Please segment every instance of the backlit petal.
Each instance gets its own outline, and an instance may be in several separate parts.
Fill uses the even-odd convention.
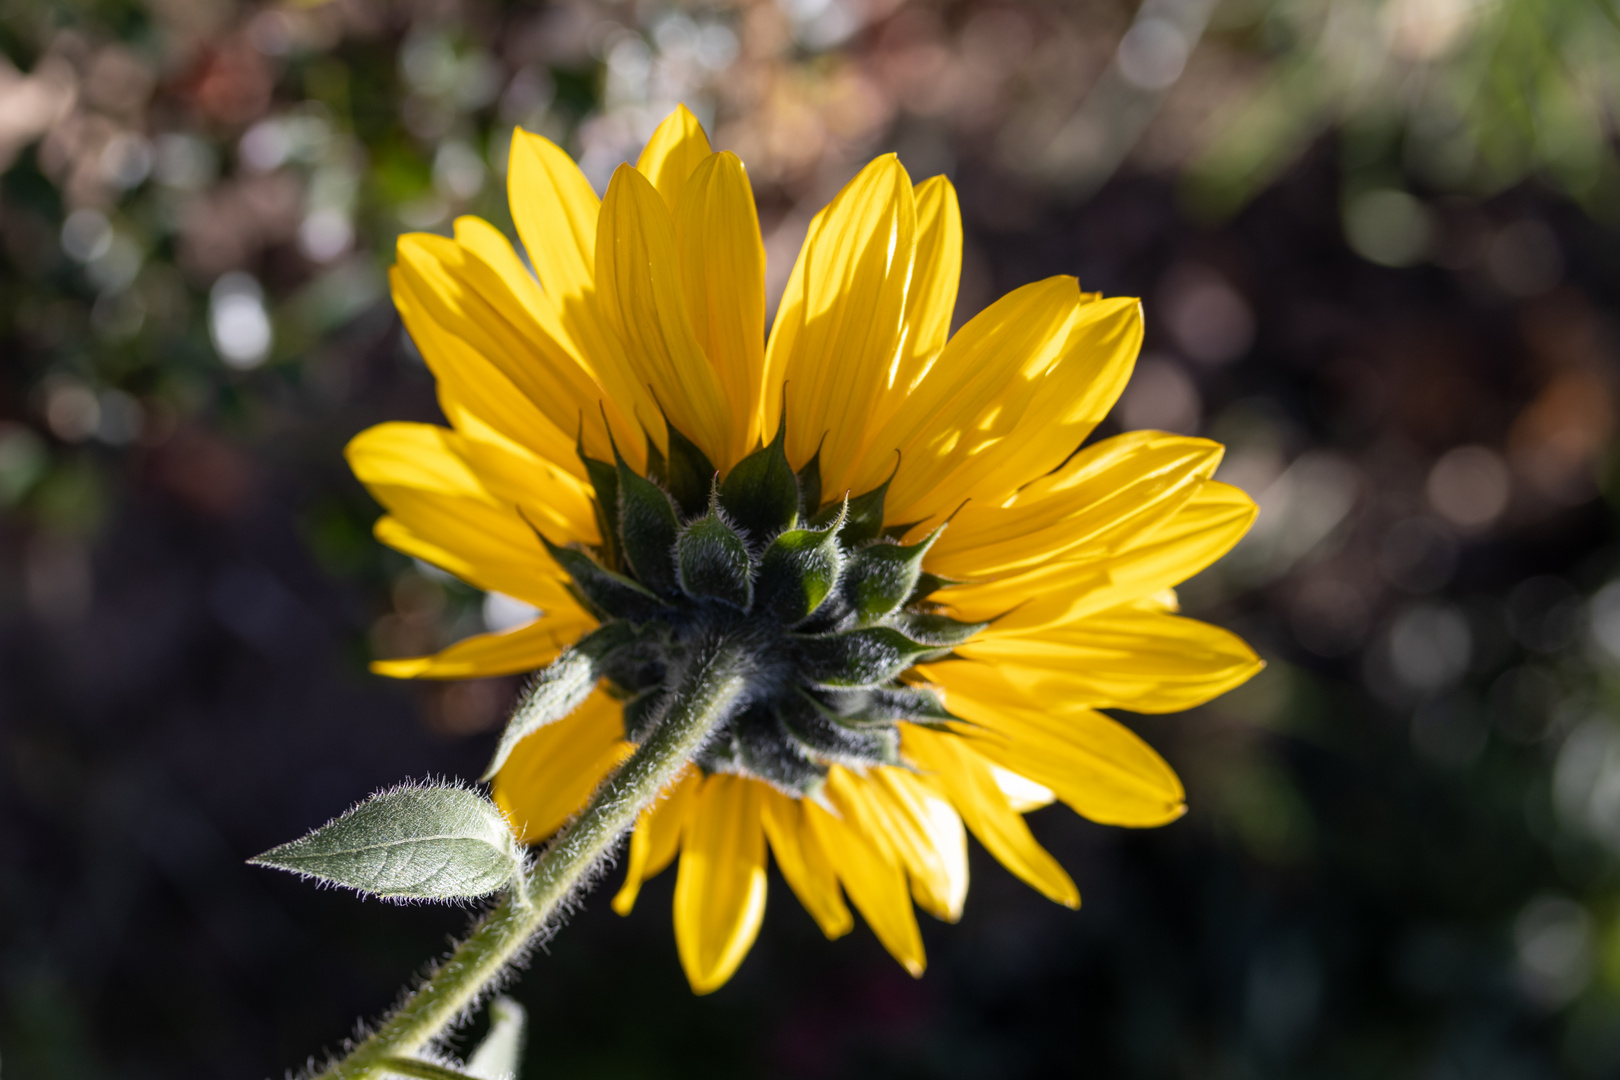
[[[997,506],[1022,487],[1064,463],[1106,413],[1127,381],[1140,344],[1142,330],[1139,304],[1133,299],[1092,300],[1081,294],[1074,278],[1052,278],[1014,291],[977,316],[952,338],[915,392],[868,443],[852,488],[867,491],[883,480],[899,452],[900,469],[888,494],[885,515],[890,522],[920,522],[943,516],[970,499]]]
[[[492,794],[497,805],[504,811],[527,843],[536,843],[550,836],[584,805],[602,779],[632,752],[632,746],[624,740],[620,705],[600,690],[564,719],[543,727],[520,742],[494,779]]]
[[[754,941],[762,921],[766,899],[765,839],[761,821],[761,787],[757,782],[732,775],[714,774],[703,780],[692,809],[682,847],[675,892],[674,917],[678,951],[693,992],[703,995],[719,988],[730,978]]]
[[[945,690],[947,706],[957,715],[979,727],[961,732],[976,753],[1048,788],[1080,815],[1104,824],[1145,827],[1166,824],[1185,812],[1183,787],[1170,766],[1133,732],[1104,714],[1083,708],[1047,709],[1023,700],[1001,672],[986,664],[952,661],[925,667],[922,671]]]
[[[771,432],[786,383],[787,455],[796,468],[803,465],[820,449],[824,496],[842,492],[851,479],[878,393],[887,381],[900,346],[917,232],[916,202],[909,176],[892,154],[868,164],[816,218],[811,227],[771,335],[763,404],[769,419],[764,429]]]
[[[710,145],[697,118],[682,103],[662,121],[647,144],[636,164],[636,169],[645,176],[662,197],[672,212],[676,207],[683,188],[699,164],[712,153]]]
[[[1025,698],[1061,706],[1070,704],[1153,713],[1177,711],[1197,706],[1245,682],[1264,666],[1251,648],[1231,631],[1183,617],[1128,606],[1023,633],[982,634],[956,650],[960,657],[995,664]]]
[[[1031,834],[1021,815],[1014,811],[998,783],[993,767],[960,737],[903,724],[903,749],[909,759],[950,799],[966,825],[991,854],[1015,875],[1054,901],[1074,909],[1080,905],[1080,895],[1071,878]]]
[[[961,271],[963,237],[959,204],[954,187],[944,176],[933,177],[915,186],[918,228],[912,282],[908,290],[904,320],[906,334],[869,424],[876,427],[892,415],[935,362],[946,343],[955,307]]]
[[[621,915],[629,915],[637,898],[641,884],[666,868],[679,852],[680,843],[695,795],[701,783],[701,775],[695,767],[688,767],[666,790],[660,800],[640,812],[628,849],[626,875],[622,886],[611,902],[614,910]]]
[[[959,921],[968,886],[966,836],[961,818],[946,797],[903,769],[880,766],[869,773],[864,784],[870,795],[887,816],[889,833],[910,875],[913,895],[918,905],[937,918],[950,922]]]
[[[731,153],[712,154],[696,167],[675,208],[675,224],[683,289],[695,337],[712,364],[724,388],[732,418],[732,436],[728,453],[734,462],[752,450],[760,437],[758,403],[763,373],[765,297],[765,253],[749,180],[740,160]]]
[[[595,620],[576,607],[570,611],[547,613],[543,618],[508,631],[475,635],[464,639],[431,656],[375,661],[369,667],[374,673],[395,678],[462,679],[507,675],[537,670],[546,666],[567,646],[595,626]]]
[[[671,213],[650,183],[636,170],[623,165],[614,174],[599,219],[597,258],[598,305],[605,323],[614,331],[639,382],[650,387],[652,396],[672,424],[702,449],[717,468],[726,469],[732,461],[728,453],[732,438],[730,408],[720,380],[695,338],[682,289]]]
[[[1027,485],[1001,507],[974,500],[963,507],[927,554],[926,569],[949,578],[984,577],[1018,571],[1081,551],[1100,559],[1169,520],[1199,489],[1219,463],[1223,447],[1210,441],[1151,432],[1137,432],[1108,439],[1075,455],[1064,467]]]
[[[829,940],[841,937],[853,928],[853,919],[840,890],[835,869],[817,837],[804,818],[803,802],[766,787],[763,793],[763,825],[778,867],[789,886]]]
[[[469,515],[477,519],[479,506],[450,500],[429,500],[398,489],[388,497],[404,511],[404,518],[385,514],[373,526],[373,535],[383,544],[431,564],[480,589],[503,593],[549,612],[573,610],[578,604],[565,589],[560,569],[543,553],[522,552],[493,541],[467,520]]]
[[[913,977],[921,977],[926,967],[926,958],[908,888],[905,870],[901,864],[886,857],[874,846],[874,842],[852,825],[828,812],[815,803],[804,801],[802,806],[807,822],[836,869],[850,900],[887,950]]]

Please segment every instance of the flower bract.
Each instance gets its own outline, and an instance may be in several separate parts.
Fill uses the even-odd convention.
[[[697,759],[636,824],[615,909],[629,912],[642,882],[678,860],[674,923],[682,965],[699,993],[722,986],[750,949],[765,910],[767,853],[828,938],[849,932],[856,909],[890,953],[916,975],[926,964],[914,909],[954,922],[967,894],[969,832],[1010,871],[1056,902],[1078,906],[1077,886],[1033,837],[1022,815],[1057,800],[1097,823],[1154,827],[1184,813],[1183,788],[1166,761],[1105,709],[1160,713],[1195,706],[1250,678],[1261,662],[1233,633],[1180,616],[1172,588],[1216,559],[1244,534],[1256,510],[1245,494],[1212,479],[1222,447],[1203,439],[1140,431],[1085,444],[1126,384],[1143,335],[1138,301],[1087,294],[1068,276],[1019,287],[951,334],[963,240],[955,191],[942,176],[915,185],[893,155],[869,163],[812,222],[767,337],[765,251],[746,170],[733,154],[715,151],[684,107],[662,123],[636,165],[620,167],[601,200],[572,161],[547,139],[517,131],[508,169],[512,215],[528,264],[494,226],[464,217],[449,236],[402,237],[391,286],[406,327],[434,374],[447,426],[388,422],[360,434],[347,450],[354,470],[386,508],[377,537],[476,586],[530,602],[543,613],[524,627],[468,638],[435,655],[375,664],[396,677],[469,678],[539,670],[570,647],[590,660],[578,707],[514,745],[494,776],[494,797],[533,842],[551,836],[659,723],[672,680],[702,644],[723,639],[746,654],[746,692]]]

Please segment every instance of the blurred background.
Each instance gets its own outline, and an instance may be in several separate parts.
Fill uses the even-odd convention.
[[[502,174],[514,124],[557,139],[600,187],[680,100],[750,166],[778,290],[811,215],[870,155],[895,149],[916,178],[945,172],[960,188],[968,242],[958,322],[1007,290],[1054,273],[1146,301],[1148,345],[1110,427],[1204,433],[1230,445],[1221,473],[1262,505],[1252,536],[1183,592],[1188,610],[1240,630],[1271,663],[1248,687],[1189,715],[1128,719],[1186,778],[1192,812],[1146,834],[1099,828],[1054,808],[1030,819],[1086,896],[1078,914],[1047,904],[974,850],[974,885],[960,926],[924,925],[932,968],[913,983],[863,929],[828,945],[777,878],[762,939],[729,987],[701,1000],[685,989],[670,930],[670,873],[622,920],[599,890],[518,985],[533,1018],[528,1077],[1408,1077],[1438,1080],[1620,1077],[1620,478],[1615,475],[1620,285],[1620,15],[1611,0],[589,0],[504,5],[488,0],[7,0],[0,19],[0,1053],[8,1078],[277,1076],[345,1036],[466,924],[458,909],[383,907],[242,864],[404,776],[478,774],[517,681],[413,686],[368,675],[367,659],[420,652],[525,613],[381,547],[368,534],[378,509],[345,471],[342,444],[369,423],[438,417],[429,376],[393,315],[384,280],[396,236],[477,212],[510,231]]]

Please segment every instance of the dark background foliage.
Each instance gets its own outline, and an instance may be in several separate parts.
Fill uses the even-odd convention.
[[[917,177],[948,171],[961,191],[968,243],[960,319],[1009,289],[1056,272],[1147,303],[1144,361],[1108,428],[1162,427],[1226,441],[1223,475],[1262,503],[1253,537],[1182,593],[1188,610],[1242,631],[1271,663],[1247,688],[1185,716],[1127,718],[1186,778],[1191,812],[1174,826],[1143,833],[1097,827],[1055,808],[1030,819],[1083,889],[1078,914],[1047,904],[974,849],[972,892],[960,926],[924,923],[931,970],[912,982],[863,929],[826,944],[777,878],[761,939],[733,982],[710,998],[691,996],[674,955],[668,873],[621,920],[597,890],[517,984],[533,1022],[526,1076],[1608,1077],[1620,1074],[1620,592],[1611,482],[1620,265],[1602,65],[1616,56],[1608,8],[1513,0],[1478,9],[1442,3],[1047,5],[912,0],[522,5],[361,0],[277,7],[218,0],[17,2],[0,17],[0,680],[0,1066],[8,1077],[277,1075],[338,1042],[465,925],[465,911],[368,903],[242,863],[402,777],[477,775],[516,681],[402,685],[366,673],[368,658],[426,650],[505,618],[503,606],[375,544],[372,504],[342,464],[343,442],[381,419],[436,419],[431,381],[392,316],[383,276],[395,235],[476,211],[503,226],[503,133],[517,122],[565,142],[599,183],[676,100],[689,101],[754,174],[777,287],[810,215],[867,155],[895,148]]]

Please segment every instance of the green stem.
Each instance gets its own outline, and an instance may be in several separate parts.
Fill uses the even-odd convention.
[[[352,1080],[379,1075],[389,1067],[384,1060],[416,1053],[465,1015],[547,925],[550,918],[633,824],[636,818],[682,770],[729,711],[745,683],[741,657],[721,642],[712,642],[697,650],[675,689],[668,714],[654,733],[599,787],[583,811],[553,841],[535,863],[522,889],[509,892],[474,928],[469,935],[380,1027],[340,1060],[328,1066],[315,1080]]]

